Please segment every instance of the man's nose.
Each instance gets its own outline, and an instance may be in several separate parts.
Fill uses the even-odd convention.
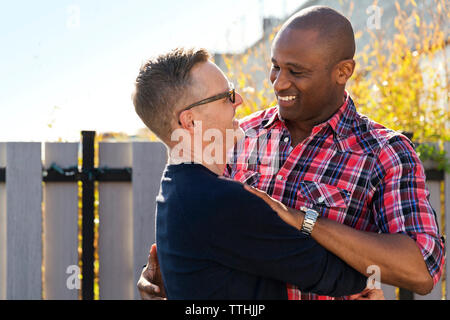
[[[288,89],[290,86],[290,82],[285,75],[285,73],[280,70],[277,73],[272,79],[272,84],[275,92],[281,92]]]
[[[242,104],[243,103],[243,99],[241,95],[240,94],[236,92],[235,95],[235,102],[233,103],[233,107],[236,108]]]

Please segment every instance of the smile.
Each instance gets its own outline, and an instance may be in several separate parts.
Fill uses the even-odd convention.
[[[282,101],[291,101],[296,99],[296,96],[278,96],[278,99]]]

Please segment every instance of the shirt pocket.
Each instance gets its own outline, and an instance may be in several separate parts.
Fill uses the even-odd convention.
[[[236,173],[233,179],[242,183],[255,187],[257,187],[260,179],[261,174],[260,173],[256,171],[246,170],[241,170]]]
[[[297,194],[298,200],[307,207],[312,208],[318,211],[320,215],[337,221],[343,223],[350,200],[350,193],[346,190],[337,187],[322,183],[313,181],[301,181],[299,184]]]

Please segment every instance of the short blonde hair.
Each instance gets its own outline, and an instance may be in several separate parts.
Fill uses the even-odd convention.
[[[133,103],[135,107],[135,111],[147,127],[164,142],[170,141],[174,111],[180,99],[183,99],[189,91],[190,86],[192,85],[190,71],[196,64],[207,61],[211,56],[206,49],[193,49],[177,48],[169,52],[149,60],[141,67],[135,83],[135,91],[133,95]]]

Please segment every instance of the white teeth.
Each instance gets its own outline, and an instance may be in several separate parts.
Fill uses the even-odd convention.
[[[283,96],[285,97],[279,96],[278,98],[283,101],[291,101],[295,99],[297,97],[295,96]]]

